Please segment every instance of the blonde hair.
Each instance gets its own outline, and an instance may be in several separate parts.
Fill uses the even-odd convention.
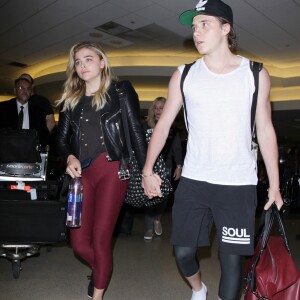
[[[156,117],[155,119],[154,108],[156,104],[156,103],[161,102],[165,105],[166,99],[165,97],[157,97],[152,103],[148,110],[148,114],[146,118],[146,121],[148,125],[150,128],[154,128],[157,122]]]
[[[112,77],[108,59],[104,51],[99,44],[92,42],[88,41],[84,41],[74,45],[71,49],[69,54],[69,58],[66,71],[67,76],[67,80],[64,84],[64,90],[61,99],[56,102],[57,106],[63,103],[63,112],[67,109],[74,109],[85,92],[85,81],[80,78],[77,74],[75,67],[75,56],[78,51],[84,48],[90,49],[98,55],[100,59],[104,59],[105,65],[101,72],[101,80],[99,88],[95,93],[92,102],[92,106],[98,110],[102,108],[106,103],[106,95],[112,80]]]

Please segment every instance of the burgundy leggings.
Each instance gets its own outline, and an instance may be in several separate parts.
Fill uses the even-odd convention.
[[[112,268],[112,253],[111,242],[114,229],[127,189],[128,181],[120,181],[118,177],[119,165],[119,161],[114,161],[108,162],[106,158],[107,153],[103,153],[96,158],[89,168],[84,171],[82,175],[84,189],[83,193],[82,224],[80,228],[70,230],[71,238],[71,244],[73,249],[76,254],[86,261],[93,271],[94,279],[94,286],[99,289],[106,289]]]

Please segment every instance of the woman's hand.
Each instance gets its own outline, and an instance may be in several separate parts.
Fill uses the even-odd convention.
[[[274,203],[275,203],[279,211],[283,205],[283,202],[281,194],[279,189],[268,188],[268,200],[264,207],[264,210],[268,210],[272,205]]]
[[[143,176],[142,181],[142,186],[144,189],[144,191],[145,195],[149,197],[149,199],[153,198],[154,197],[162,197],[162,194],[160,189],[161,183],[161,179],[158,175],[153,173],[153,174],[145,176],[145,175]]]
[[[173,177],[174,181],[176,181],[180,179],[182,170],[182,166],[181,165],[177,165],[177,166],[174,172]]]
[[[81,177],[81,164],[79,160],[73,155],[69,155],[67,160],[67,164],[66,173],[67,173],[73,178],[77,177]]]

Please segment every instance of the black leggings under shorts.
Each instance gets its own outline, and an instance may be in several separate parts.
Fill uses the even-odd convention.
[[[257,202],[256,185],[233,186],[213,184],[201,181],[194,180],[182,177],[176,191],[172,214],[173,218],[172,233],[171,241],[173,245],[187,247],[197,247],[210,245],[210,233],[213,222],[215,223],[217,234],[218,247],[220,252],[237,255],[252,255],[254,247],[253,245],[254,239],[255,213]]]

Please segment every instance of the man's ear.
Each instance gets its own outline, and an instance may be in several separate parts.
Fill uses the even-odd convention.
[[[226,23],[222,25],[222,28],[224,35],[230,34],[229,33],[231,29],[231,25],[228,23]]]

